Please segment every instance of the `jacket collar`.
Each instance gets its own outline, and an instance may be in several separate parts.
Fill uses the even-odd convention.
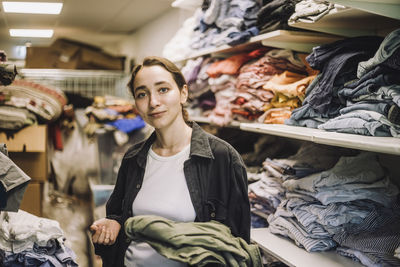
[[[206,158],[209,158],[214,159],[214,156],[210,146],[208,134],[195,122],[192,122],[192,134],[191,141],[190,156],[194,155]]]
[[[196,122],[190,122],[192,129],[191,144],[190,153],[190,157],[194,155],[201,157],[214,159],[214,156],[212,152],[207,134]],[[138,165],[144,167],[149,149],[156,138],[156,134],[154,130],[148,139],[130,150],[125,156],[125,158],[131,158],[137,156]]]

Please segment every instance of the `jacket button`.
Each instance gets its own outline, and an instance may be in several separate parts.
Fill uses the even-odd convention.
[[[130,243],[132,241],[128,238],[125,239],[126,243]]]
[[[130,216],[132,216],[132,211],[130,209],[128,212],[129,217]]]
[[[216,215],[215,212],[213,212],[210,214],[212,218],[215,218]]]
[[[138,189],[142,186],[139,184],[137,184],[136,187]]]

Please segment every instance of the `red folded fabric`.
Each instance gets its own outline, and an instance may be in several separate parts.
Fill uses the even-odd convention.
[[[217,61],[212,64],[208,67],[206,71],[209,76],[210,77],[214,78],[218,77],[223,74],[234,75],[238,74],[241,66],[250,60],[255,59],[264,55],[271,48],[263,47],[250,52],[243,53],[234,55],[230,57],[223,60]]]

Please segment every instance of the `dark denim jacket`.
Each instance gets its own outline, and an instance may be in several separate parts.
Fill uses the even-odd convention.
[[[242,159],[236,150],[226,142],[202,130],[199,125],[193,122],[190,152],[189,158],[184,164],[184,172],[193,205],[196,212],[196,221],[201,222],[216,220],[230,227],[233,235],[241,237],[248,242],[250,241],[250,207],[248,198],[246,169]],[[127,238],[124,231],[124,224],[127,219],[132,216],[132,204],[142,185],[148,151],[156,137],[154,132],[148,139],[131,147],[123,158],[114,190],[107,203],[106,208],[107,218],[117,220],[122,226],[116,243],[111,246],[95,245],[96,253],[102,257],[104,266],[123,266],[125,252],[130,242]]]

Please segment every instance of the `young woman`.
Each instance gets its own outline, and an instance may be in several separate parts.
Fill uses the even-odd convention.
[[[188,97],[188,89],[184,78],[179,69],[167,59],[155,57],[146,57],[142,64],[135,67],[128,85],[134,97],[137,110],[142,118],[155,129],[152,135],[146,140],[131,147],[126,153],[122,161],[114,190],[106,206],[106,217],[94,222],[91,227],[93,233],[92,240],[95,245],[96,253],[102,257],[104,266],[186,266],[182,263],[170,260],[159,254],[146,243],[128,241],[122,227],[128,218],[137,215],[157,215],[171,220],[183,222],[206,222],[214,219],[228,226],[234,236],[241,237],[248,242],[250,241],[250,209],[247,188],[247,177],[244,163],[236,150],[226,142],[204,131],[194,122],[190,123],[183,107]]]

